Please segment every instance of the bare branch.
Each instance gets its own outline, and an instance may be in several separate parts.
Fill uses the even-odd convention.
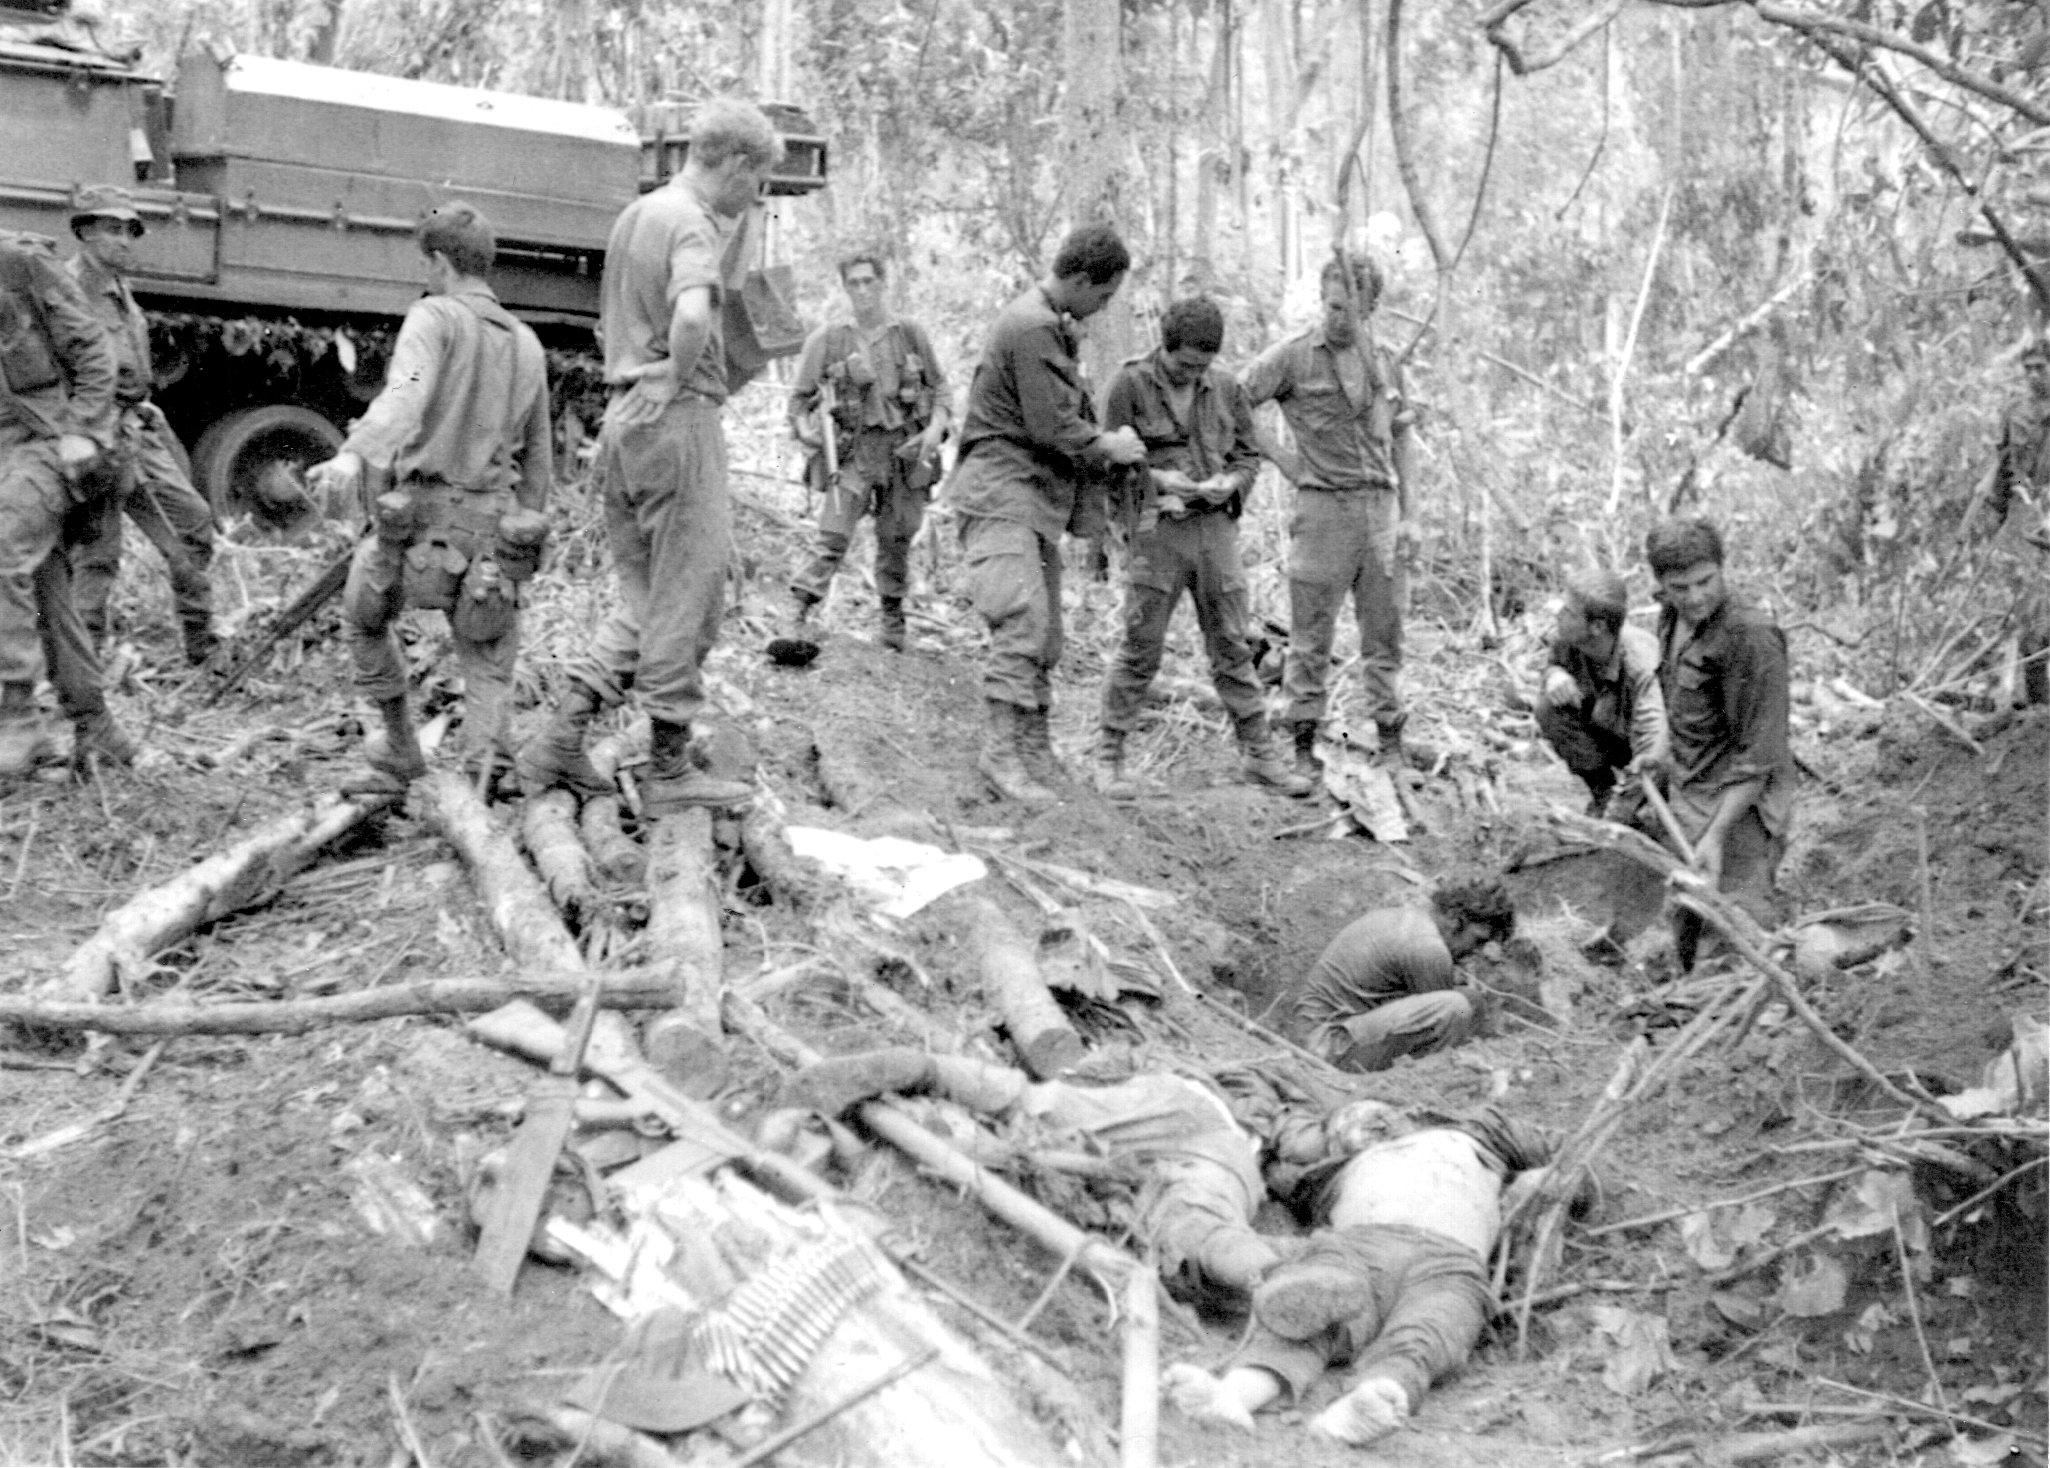
[[[1610,23],[1621,11],[1627,0],[1609,0],[1596,12],[1579,23],[1549,51],[1530,56],[1504,28],[1506,21],[1529,4],[1531,0],[1505,0],[1482,19],[1483,32],[1515,74],[1523,76],[1555,65]]]
[[[1753,9],[1764,20],[1795,29],[1816,39],[1825,32],[1908,56],[1955,85],[2008,108],[2039,125],[2050,125],[2050,109],[2011,89],[1961,68],[1940,54],[1885,29],[1862,21],[1810,12],[1765,0],[1753,0]],[[1653,0],[1653,3],[1669,4],[1672,0]]]

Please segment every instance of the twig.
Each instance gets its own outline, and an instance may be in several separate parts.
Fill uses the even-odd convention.
[[[15,901],[22,887],[33,843],[37,833],[40,814],[40,806],[31,806],[15,869],[7,894],[7,900],[10,905]]]
[[[435,1468],[411,1415],[397,1373],[393,1372],[388,1377],[388,1399],[401,1440],[418,1468]]]
[[[2002,1425],[1946,1409],[1940,1410],[1914,1400],[1887,1393],[1870,1390],[1824,1377],[1813,1377],[1815,1384],[1890,1404],[1900,1409],[1973,1427],[1992,1433],[2012,1434],[2016,1439],[2040,1451],[2050,1451],[2050,1440],[2012,1425]]]
[[[2037,1157],[2016,1167],[1970,1198],[1935,1218],[1932,1222],[1932,1228],[1944,1226],[1992,1196],[2027,1173],[2050,1163],[2050,1157]]]
[[[1859,1175],[1867,1170],[1863,1165],[1818,1176],[1785,1181],[1739,1197],[1677,1207],[1662,1212],[1597,1227],[1586,1231],[1586,1236],[1590,1239],[1652,1226],[1712,1209],[1744,1206],[1785,1191],[1837,1182]]]
[[[1926,1335],[1912,1269],[1899,1219],[1898,1204],[1889,1207],[1889,1218],[1911,1322],[1938,1408],[1948,1413],[1948,1404]]]
[[[1040,1293],[1016,1324],[1015,1330],[1022,1335],[1046,1306],[1074,1268],[1087,1244],[1087,1235],[1068,1251]]]
[[[938,1347],[929,1347],[920,1354],[906,1359],[855,1391],[766,1439],[730,1463],[730,1468],[747,1468],[764,1461],[792,1443],[900,1379],[923,1367],[939,1354]]]
[[[82,1121],[63,1126],[19,1146],[7,1155],[11,1160],[21,1161],[53,1151],[83,1139],[98,1127],[119,1118],[123,1114],[140,1084],[167,1046],[169,1040],[159,1040],[140,1058],[108,1105]]]

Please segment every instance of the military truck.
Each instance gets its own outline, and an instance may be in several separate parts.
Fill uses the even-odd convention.
[[[0,0],[0,230],[42,233],[69,249],[69,214],[85,185],[129,186],[148,227],[131,285],[151,318],[157,401],[189,450],[195,482],[220,511],[289,519],[305,504],[291,483],[299,466],[330,456],[348,423],[378,390],[398,320],[422,288],[413,228],[427,209],[459,198],[476,204],[492,222],[500,242],[493,282],[506,306],[534,326],[549,351],[559,401],[594,388],[593,330],[607,233],[621,207],[680,168],[688,141],[688,107],[654,103],[630,117],[610,109],[243,55],[192,52],[178,62],[174,88],[100,43],[63,0]],[[807,194],[825,183],[826,145],[799,109],[768,107],[786,142],[785,160],[764,191],[773,198]],[[749,366],[799,345],[802,330],[774,310],[788,292],[754,290],[729,304],[738,341],[757,350]],[[738,245],[760,266],[769,229],[765,203]]]

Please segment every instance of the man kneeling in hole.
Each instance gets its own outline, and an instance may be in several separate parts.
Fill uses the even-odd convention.
[[[1252,1431],[1254,1414],[1278,1402],[1293,1403],[1329,1369],[1358,1369],[1353,1386],[1311,1421],[1314,1433],[1362,1446],[1405,1424],[1431,1384],[1464,1362],[1479,1336],[1489,1309],[1487,1260],[1503,1227],[1505,1184],[1522,1173],[1514,1193],[1535,1186],[1553,1151],[1548,1137],[1488,1107],[1464,1117],[1413,1122],[1383,1103],[1362,1100],[1339,1109],[1319,1126],[1279,1132],[1267,1178],[1321,1226],[1298,1255],[1270,1270],[1253,1293],[1251,1333],[1219,1375],[1192,1364],[1176,1364],[1163,1377],[1174,1405],[1190,1417]]]

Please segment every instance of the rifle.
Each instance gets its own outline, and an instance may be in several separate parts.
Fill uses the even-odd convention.
[[[824,513],[838,518],[844,516],[848,507],[840,473],[840,462],[836,416],[838,392],[830,379],[822,375],[818,390],[822,453],[826,480]]]
[[[353,543],[287,606],[263,638],[240,657],[203,701],[201,707],[212,708],[262,663],[281,640],[309,620],[330,600],[341,591],[347,580],[355,552]]]

